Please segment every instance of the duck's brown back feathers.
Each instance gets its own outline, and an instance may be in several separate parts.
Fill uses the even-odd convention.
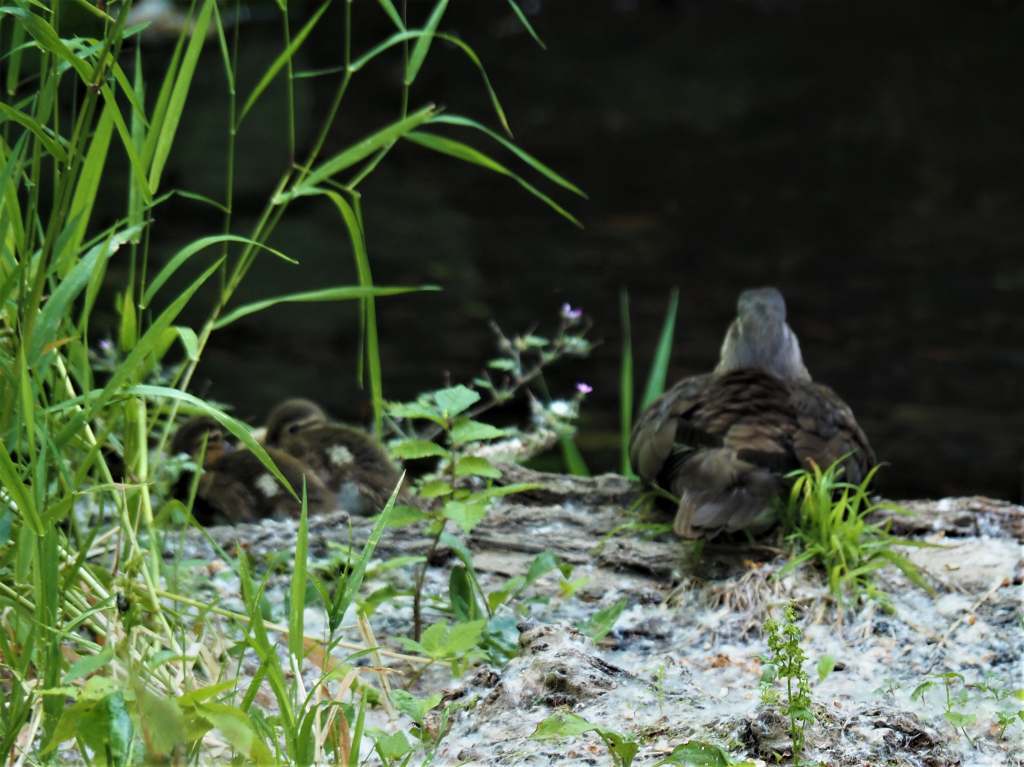
[[[850,408],[830,388],[808,381],[783,380],[761,370],[750,368],[686,378],[675,385],[645,411],[632,432],[630,456],[634,468],[643,479],[658,483],[681,498],[674,529],[685,537],[711,536],[721,531],[748,530],[755,533],[772,525],[777,498],[783,487],[782,474],[813,462],[825,467],[848,453],[845,465],[846,479],[859,483],[876,459]]]

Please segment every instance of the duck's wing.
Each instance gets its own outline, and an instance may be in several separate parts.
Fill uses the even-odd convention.
[[[631,455],[636,471],[647,480],[657,481],[680,498],[674,529],[683,537],[712,536],[722,531],[763,530],[774,522],[781,474],[798,465],[791,438],[797,420],[786,383],[760,370],[744,369],[721,375],[698,376],[680,382],[643,414],[633,435]]]
[[[852,410],[830,387],[816,383],[799,383],[791,386],[791,403],[796,414],[797,427],[793,434],[793,448],[801,464],[806,465],[811,461],[824,469],[846,455],[845,465],[845,480],[855,483],[861,482],[876,461],[876,456],[865,434],[857,422]]]
[[[651,482],[656,481],[673,452],[678,439],[687,442],[699,442],[702,437],[713,443],[718,439],[709,434],[687,433],[694,410],[698,409],[704,400],[709,383],[714,379],[711,375],[697,375],[680,380],[651,404],[638,419],[633,428],[630,441],[630,458],[632,467],[641,478]]]
[[[667,485],[673,469],[692,452],[704,448],[725,447],[736,453],[739,458],[775,471],[783,471],[795,465],[790,438],[795,420],[789,389],[784,382],[758,370],[742,369],[721,376],[711,375],[696,376],[682,380],[651,405],[638,421],[631,437],[631,461],[635,471],[648,482],[660,480]]]

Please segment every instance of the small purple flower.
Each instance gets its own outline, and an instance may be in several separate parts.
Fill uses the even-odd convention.
[[[103,353],[108,354],[112,353],[114,349],[114,343],[109,339],[105,338],[100,340],[98,344],[99,348]]]
[[[574,308],[567,302],[561,306],[561,317],[571,324],[580,320],[583,314],[582,308]]]
[[[588,384],[584,382],[578,382],[576,385],[576,391],[580,394],[585,396],[589,394],[593,391],[593,387]]]

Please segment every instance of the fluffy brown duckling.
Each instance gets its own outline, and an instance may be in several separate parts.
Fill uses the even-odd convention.
[[[335,493],[338,506],[358,515],[370,515],[380,511],[391,495],[401,476],[382,445],[366,432],[360,429],[330,421],[322,408],[312,400],[296,398],[284,401],[272,409],[267,420],[267,444],[284,451],[311,468],[326,487]]]
[[[203,525],[231,524],[257,521],[267,518],[281,519],[300,516],[301,505],[250,451],[236,448],[216,420],[202,415],[187,420],[179,428],[171,444],[172,453],[186,453],[197,458],[205,437],[206,451],[192,514]],[[307,513],[311,515],[330,511],[334,504],[333,496],[310,469],[285,452],[267,447],[268,453],[282,474],[300,496],[304,478],[306,483]],[[175,488],[175,496],[186,501],[192,477],[184,474]]]
[[[859,483],[877,460],[850,407],[832,389],[812,381],[803,361],[798,339],[786,321],[786,306],[782,294],[773,287],[746,290],[739,295],[737,316],[730,325],[721,348],[719,363],[712,373],[681,379],[641,415],[631,435],[630,455],[634,470],[645,480],[657,483],[680,498],[674,523],[675,533],[686,538],[713,537],[719,533],[746,530],[754,535],[771,527],[776,520],[779,497],[785,488],[784,474],[813,463],[824,468],[844,456],[845,480]]]

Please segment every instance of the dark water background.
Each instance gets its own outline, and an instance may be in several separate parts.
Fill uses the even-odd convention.
[[[615,0],[523,2],[549,49],[541,52],[520,29],[503,1],[453,2],[443,27],[471,42],[485,63],[521,145],[582,186],[590,200],[554,195],[585,222],[580,232],[508,181],[411,145],[399,145],[362,189],[374,279],[381,284],[440,283],[445,292],[384,299],[378,303],[386,397],[407,398],[451,379],[468,381],[493,353],[490,317],[508,330],[551,329],[562,301],[584,307],[604,342],[589,359],[568,361],[547,377],[551,391],[567,393],[578,379],[594,385],[581,425],[580,446],[594,470],[613,470],[618,459],[619,288],[630,290],[636,363],[645,377],[671,286],[681,290],[672,379],[711,367],[739,289],[768,282],[783,289],[810,371],[848,399],[881,457],[893,465],[882,474],[882,490],[901,497],[980,493],[1019,498],[1024,454],[1024,45],[1024,7],[977,1],[666,2]],[[278,397],[298,393],[320,399],[340,418],[366,419],[369,399],[353,382],[358,337],[354,305],[283,306],[215,334],[193,388],[226,402],[255,422]],[[356,281],[351,255],[337,214],[324,199],[293,204],[272,242],[303,262],[299,268],[261,259],[237,300]],[[167,183],[222,198],[226,101],[219,53],[209,45],[167,173]],[[246,233],[287,161],[283,87],[278,82],[247,120],[240,137],[236,232]],[[479,76],[462,55],[438,42],[413,90],[411,106],[433,101],[495,125]],[[397,117],[401,62],[397,54],[356,77],[328,152]],[[184,199],[158,209],[153,254],[157,261],[195,237],[219,231],[220,214]],[[278,27],[255,22],[243,28],[241,94],[245,95],[281,46]],[[334,78],[298,80],[299,146],[307,147],[336,83]],[[300,55],[300,68],[328,67],[340,62],[340,15],[333,8]],[[356,51],[363,51],[390,31],[375,2],[355,2]],[[151,43],[145,48],[152,78],[168,51]],[[410,22],[425,19],[431,3],[410,2]],[[208,295],[188,316],[197,325],[208,308]],[[315,6],[293,9],[295,30]]]

